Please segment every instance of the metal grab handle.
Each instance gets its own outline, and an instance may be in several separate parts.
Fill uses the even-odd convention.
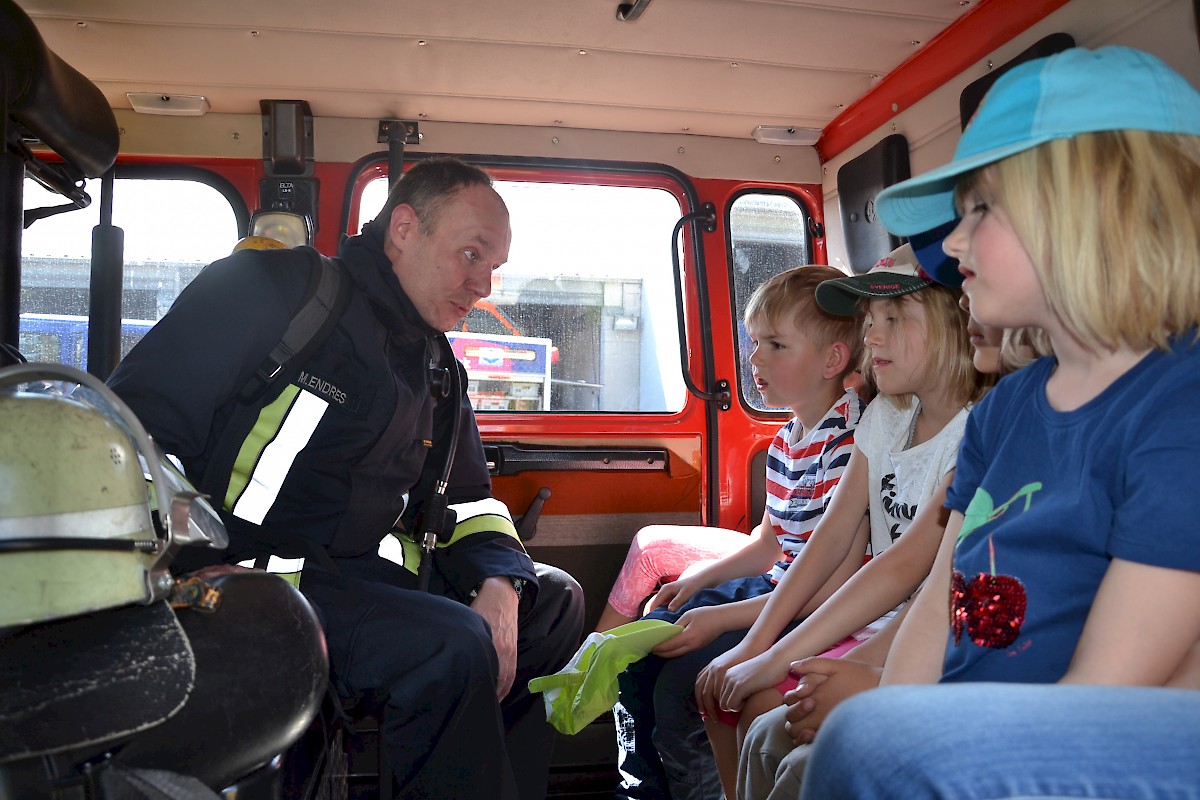
[[[675,225],[671,239],[672,264],[676,293],[677,321],[682,374],[686,387],[690,393],[704,401],[715,401],[722,410],[730,410],[732,403],[732,396],[729,382],[723,379],[717,381],[712,389],[705,390],[698,387],[692,378],[688,361],[686,327],[683,300],[683,288],[682,273],[677,244],[679,233],[684,225],[693,221],[702,221],[705,231],[711,233],[716,230],[716,215],[715,206],[711,203],[704,203],[701,210],[684,215]],[[712,359],[705,359],[710,364]]]

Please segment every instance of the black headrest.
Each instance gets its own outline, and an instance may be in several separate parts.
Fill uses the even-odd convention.
[[[6,114],[26,131],[39,139],[66,161],[88,177],[100,177],[115,163],[119,146],[119,134],[115,117],[104,96],[94,84],[48,49],[30,18],[11,0],[0,0],[0,63],[7,92]]]

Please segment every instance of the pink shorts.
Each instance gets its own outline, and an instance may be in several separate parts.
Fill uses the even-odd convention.
[[[838,658],[863,642],[851,636],[840,641],[819,655],[824,658]],[[785,679],[773,687],[779,692],[781,696],[794,689],[798,686],[799,680],[793,673],[789,672]],[[737,728],[742,713],[723,710],[718,711],[718,721],[727,726]]]

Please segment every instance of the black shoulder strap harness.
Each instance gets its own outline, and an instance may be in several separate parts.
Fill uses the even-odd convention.
[[[309,256],[311,274],[304,299],[281,338],[240,391],[233,411],[212,453],[199,487],[212,498],[215,506],[219,508],[223,505],[235,461],[243,443],[255,425],[261,409],[275,400],[295,378],[304,364],[325,341],[339,321],[349,301],[352,285],[340,260],[324,256],[311,247],[298,248]]]
[[[352,285],[341,262],[307,247],[299,249],[308,253],[312,272],[304,300],[280,339],[239,392],[234,409],[212,453],[199,488],[213,499],[227,525],[232,521],[223,506],[237,455],[256,423],[261,410],[278,398],[337,325],[348,303]],[[439,398],[455,397],[449,437],[438,484],[432,489],[418,536],[424,550],[419,577],[422,588],[427,588],[431,554],[436,540],[447,541],[454,528],[454,512],[447,508],[446,493],[460,426],[462,370],[445,335],[440,335],[434,342],[429,366],[435,393]],[[265,561],[264,552],[288,557],[312,558],[331,571],[338,571],[323,547],[269,527],[249,525],[243,522],[238,525],[240,534],[252,541],[256,561]],[[438,380],[442,372],[449,380]]]

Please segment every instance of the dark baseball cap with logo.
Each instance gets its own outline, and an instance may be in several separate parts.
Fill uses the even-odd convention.
[[[859,312],[859,302],[860,298],[875,299],[897,298],[935,284],[922,269],[914,254],[912,246],[906,243],[881,259],[865,274],[824,281],[817,286],[815,297],[817,304],[827,313],[837,316],[856,316]]]

